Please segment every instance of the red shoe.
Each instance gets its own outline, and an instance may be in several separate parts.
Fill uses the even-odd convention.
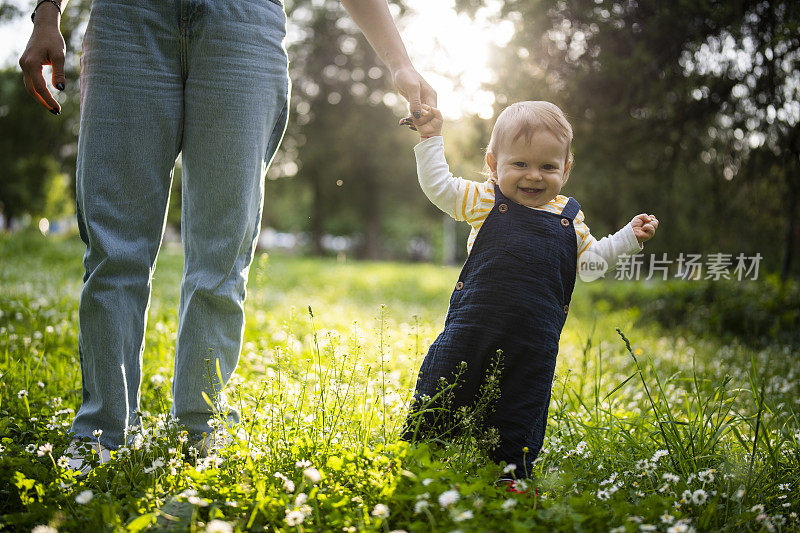
[[[524,482],[521,483],[515,480],[508,478],[502,478],[498,480],[498,485],[505,485],[507,492],[518,494],[528,494],[529,492],[527,486]],[[541,495],[539,488],[533,487],[530,491],[530,493],[535,495],[537,497]]]

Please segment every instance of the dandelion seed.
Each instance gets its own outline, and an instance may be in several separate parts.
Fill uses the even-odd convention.
[[[505,510],[509,510],[514,507],[517,503],[517,500],[513,498],[509,498],[511,499],[508,499],[503,503],[501,507]]]
[[[21,399],[24,397],[28,396],[28,392],[26,389],[22,389],[21,391],[20,389],[17,393],[18,398]]]
[[[79,504],[86,504],[93,499],[93,492],[90,490],[84,490],[76,496],[75,501]]]
[[[303,475],[310,481],[315,484],[320,482],[322,478],[321,473],[315,468],[311,467],[307,468],[303,471]]]
[[[389,517],[390,511],[388,507],[385,504],[379,503],[376,504],[371,512],[371,515],[378,518],[385,519]]]
[[[212,519],[206,526],[206,533],[232,533],[233,529],[232,525],[224,521],[217,519]]]
[[[438,499],[439,505],[443,508],[449,507],[454,504],[460,499],[460,495],[457,490],[448,490],[440,495]]]
[[[45,444],[39,447],[37,451],[37,456],[42,457],[52,452],[53,448],[52,444],[48,443],[45,443]]]

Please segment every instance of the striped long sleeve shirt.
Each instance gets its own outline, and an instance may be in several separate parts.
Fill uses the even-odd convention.
[[[472,228],[467,244],[468,254],[480,229],[495,203],[494,181],[477,182],[453,176],[445,159],[443,137],[435,136],[421,142],[414,147],[417,163],[418,177],[422,190],[434,205],[458,221],[467,221]],[[637,240],[630,223],[612,235],[596,240],[586,224],[583,212],[580,210],[574,221],[578,254],[579,269],[582,258],[587,250],[602,257],[611,269],[615,267],[621,255],[631,255],[641,250],[642,246]],[[558,195],[546,204],[532,208],[560,214],[568,200],[566,196]]]

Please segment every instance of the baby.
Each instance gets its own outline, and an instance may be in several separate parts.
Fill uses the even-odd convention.
[[[528,101],[512,104],[501,113],[494,126],[485,157],[488,179],[482,183],[453,177],[444,156],[441,112],[423,105],[424,124],[418,125],[421,142],[415,146],[419,181],[426,196],[445,213],[473,226],[467,244],[468,256],[452,293],[444,329],[429,349],[420,369],[414,396],[414,412],[420,409],[441,390],[440,379],[455,383],[447,408],[450,415],[460,408],[474,406],[495,353],[502,350],[499,395],[492,412],[481,422],[483,426],[496,428],[500,443],[490,452],[494,461],[517,465],[516,475],[527,477],[543,443],[560,335],[565,322],[579,265],[591,256],[595,262],[599,256],[612,268],[621,255],[639,252],[643,243],[653,237],[659,222],[653,215],[640,214],[619,231],[598,241],[590,234],[577,200],[559,194],[567,180],[573,159],[571,154],[572,128],[559,107],[546,101]],[[435,430],[411,415],[403,438],[437,437]]]

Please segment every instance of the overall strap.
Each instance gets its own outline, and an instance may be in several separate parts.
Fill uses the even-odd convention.
[[[571,220],[574,219],[580,210],[580,205],[573,197],[569,197],[568,201],[563,209],[561,213],[562,216]]]
[[[502,193],[497,182],[493,182],[494,189],[495,195],[495,205],[496,205],[505,201],[506,201],[506,198]]]

